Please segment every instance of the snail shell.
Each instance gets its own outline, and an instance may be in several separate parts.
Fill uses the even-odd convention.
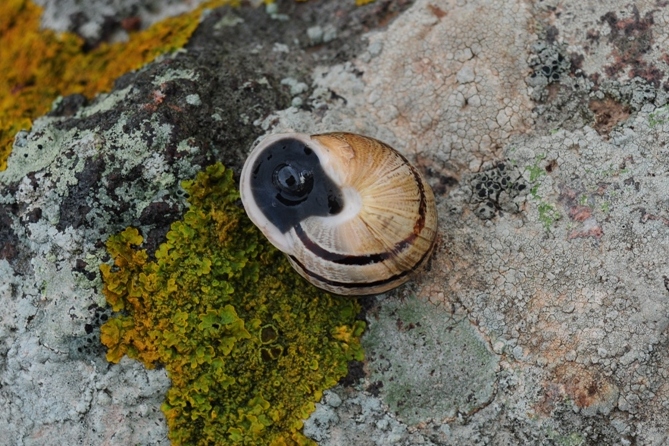
[[[272,244],[287,255],[293,267],[309,282],[330,292],[345,295],[375,294],[389,290],[409,280],[412,273],[425,264],[433,248],[437,229],[437,216],[433,192],[417,170],[399,153],[384,143],[372,138],[350,133],[331,133],[314,135],[288,133],[268,136],[254,148],[246,161],[241,174],[241,198],[247,213]]]

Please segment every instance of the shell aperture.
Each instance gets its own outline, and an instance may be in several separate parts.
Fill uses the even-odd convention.
[[[418,171],[397,151],[376,139],[349,133],[333,133],[314,135],[293,133],[268,136],[253,149],[242,170],[240,189],[243,202],[248,215],[270,241],[287,255],[294,268],[312,284],[338,294],[357,295],[381,293],[406,282],[428,259],[436,239],[437,216],[433,193]]]
[[[335,215],[341,210],[343,198],[339,189],[323,170],[318,157],[303,141],[287,137],[264,147],[252,166],[251,189],[254,201],[268,220],[284,234],[301,221],[311,216],[320,216]]]

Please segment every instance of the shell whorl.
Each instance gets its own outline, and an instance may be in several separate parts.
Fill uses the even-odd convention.
[[[382,293],[405,282],[429,259],[436,235],[437,217],[433,193],[418,171],[400,153],[376,139],[349,133],[329,133],[317,135],[293,134],[273,135],[262,142],[253,150],[242,171],[241,188],[242,199],[250,217],[274,245],[285,253],[296,270],[312,284],[338,294],[355,295]],[[287,170],[301,173],[286,177],[305,184],[301,193],[309,189],[308,197],[287,200],[267,185],[259,186],[258,181],[267,181],[268,171],[286,172],[281,154],[288,152],[298,155],[297,167]],[[279,218],[274,214],[287,201],[286,215]],[[274,172],[272,181],[282,183]],[[290,203],[304,200],[296,205]]]

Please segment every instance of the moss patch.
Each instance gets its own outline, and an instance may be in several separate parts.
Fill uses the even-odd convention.
[[[41,9],[28,0],[7,0],[0,3],[0,46],[2,53],[0,60],[0,171],[6,170],[7,159],[11,151],[13,138],[20,129],[30,129],[33,119],[49,111],[52,101],[59,96],[82,94],[91,99],[97,93],[110,90],[114,80],[124,73],[137,69],[161,54],[180,48],[186,43],[197,26],[203,8],[235,3],[235,0],[211,0],[190,13],[162,21],[141,32],[131,34],[128,42],[115,44],[103,43],[91,51],[82,51],[84,43],[77,35],[69,33],[57,33],[40,29]]]
[[[182,185],[190,195],[190,207],[183,219],[173,224],[165,242],[155,253],[156,261],[149,261],[147,251],[138,248],[143,239],[135,228],[129,228],[108,240],[107,246],[115,265],[101,265],[105,297],[114,310],[122,312],[101,327],[101,340],[108,348],[107,359],[117,363],[123,355],[140,360],[149,368],[164,364],[172,384],[162,408],[167,418],[172,444],[308,444],[312,442],[301,434],[302,421],[314,410],[323,390],[332,386],[347,373],[347,361],[363,358],[359,340],[365,325],[354,319],[360,308],[355,300],[333,297],[307,284],[290,267],[282,254],[268,244],[247,218],[239,205],[231,171],[217,163]]]

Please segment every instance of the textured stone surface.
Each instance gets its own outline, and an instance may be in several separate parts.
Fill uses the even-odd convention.
[[[367,356],[369,381],[376,385],[393,412],[410,424],[416,424],[429,419],[454,419],[457,414],[471,414],[489,403],[493,395],[499,360],[463,313],[455,315],[447,320],[442,312],[435,312],[431,303],[411,297],[403,301],[389,300],[380,307],[378,314],[368,314],[369,327],[364,346]]]
[[[428,91],[439,92],[433,99],[455,95],[462,84],[503,97],[502,87],[491,86],[490,79],[474,79],[455,62],[442,60],[430,73],[456,73],[451,85],[436,75],[429,79],[413,68],[420,55],[431,50],[438,54],[423,61],[427,66],[459,44],[439,28],[441,21],[462,19],[467,11],[491,7],[485,3],[417,2],[386,31],[372,35],[369,49],[355,63],[319,70],[312,104],[328,111],[315,123],[296,110],[279,113],[279,128],[322,131],[338,123],[348,130],[360,131],[391,141],[423,167],[438,195],[442,239],[428,274],[389,298],[406,297],[401,302],[374,301],[369,310],[367,375],[355,388],[350,404],[333,407],[326,401],[313,418],[322,444],[339,444],[344,437],[359,444],[377,444],[376,437],[395,444],[663,444],[669,429],[666,361],[669,318],[665,268],[667,253],[666,178],[667,92],[662,85],[631,70],[623,76],[608,69],[609,59],[594,57],[560,35],[579,36],[585,45],[582,20],[601,20],[584,7],[563,3],[556,12],[542,3],[518,9],[512,20],[502,12],[470,23],[472,29],[498,30],[502,23],[514,23],[523,45],[511,46],[502,33],[480,49],[477,60],[499,60],[499,78],[519,83],[512,93],[529,105],[518,113],[526,127],[509,128],[507,135],[490,126],[501,151],[482,151],[474,119],[465,120],[473,133],[462,133],[470,150],[443,152],[458,145],[435,141],[448,118],[440,114],[445,102],[424,100]],[[398,408],[394,390],[415,378],[398,379],[397,370],[414,365],[416,373],[442,365],[440,354],[417,355],[424,345],[439,341],[438,331],[400,330],[402,309],[410,311],[412,293],[434,305],[432,312],[448,328],[454,315],[465,314],[500,360],[491,400],[473,413],[460,412],[453,416],[445,406],[428,405],[439,414],[423,412],[420,407]],[[385,323],[385,351],[380,352],[374,318],[400,306]],[[395,417],[369,412],[371,420],[358,416],[364,406],[380,400]],[[644,35],[654,43],[664,41],[666,30],[646,20]],[[443,391],[448,386],[441,382],[425,400],[457,400],[461,395]],[[630,42],[639,36],[637,21],[615,21]],[[419,128],[421,114],[439,116],[430,131],[406,131],[409,125]],[[632,8],[621,4],[596,7],[612,13],[602,27]],[[418,351],[405,352],[406,363],[395,366],[394,341]],[[665,76],[664,61],[642,56]],[[324,101],[319,89],[336,91],[338,100]],[[666,11],[657,4],[652,17],[661,17]],[[614,54],[617,40],[602,42]],[[454,121],[468,115],[466,109],[454,113]],[[403,113],[385,115],[391,104]],[[405,38],[421,30],[421,40]],[[334,391],[343,396],[351,390],[344,387]],[[405,127],[403,112],[413,116]],[[413,28],[401,26],[411,16]],[[440,41],[439,52],[430,39]],[[369,95],[384,90],[370,102]]]
[[[109,260],[103,245],[109,235],[131,225],[140,229],[151,253],[163,239],[171,223],[182,216],[185,200],[179,181],[191,178],[205,166],[219,160],[238,172],[252,141],[264,132],[252,123],[261,121],[272,111],[286,108],[294,99],[309,92],[292,89],[281,80],[289,78],[308,87],[309,61],[335,58],[360,46],[360,31],[380,21],[377,6],[359,9],[329,3],[321,9],[339,11],[339,36],[320,48],[311,48],[306,29],[318,24],[316,7],[287,3],[293,21],[276,20],[262,9],[221,9],[207,13],[187,49],[160,59],[137,72],[119,78],[113,91],[88,102],[78,95],[57,100],[50,115],[36,120],[32,129],[17,135],[7,170],[0,173],[0,404],[0,444],[52,444],[55,438],[64,444],[167,444],[166,429],[160,406],[169,383],[163,370],[146,370],[137,362],[126,360],[111,367],[99,342],[99,326],[109,317],[100,290],[99,264]],[[400,6],[382,2],[389,14]]]
[[[167,383],[161,371],[146,371],[130,360],[109,368],[96,345],[96,326],[106,316],[99,293],[98,264],[105,259],[101,246],[108,234],[134,223],[156,244],[183,209],[177,182],[217,158],[237,169],[250,142],[263,132],[348,130],[375,136],[396,146],[422,169],[435,191],[440,217],[440,240],[429,269],[411,284],[386,295],[363,299],[369,324],[366,362],[352,364],[349,377],[327,393],[303,431],[323,445],[516,445],[663,445],[669,437],[669,251],[667,59],[666,52],[668,6],[661,2],[509,2],[418,0],[403,13],[404,3],[379,2],[351,11],[331,2],[310,6],[281,3],[272,12],[219,10],[208,16],[187,50],[119,80],[116,91],[80,108],[74,117],[52,116],[38,121],[32,131],[18,136],[8,171],[0,173],[0,298],[6,311],[0,312],[0,400],[10,410],[0,413],[0,431],[12,441],[44,445],[52,432],[72,431],[72,441],[165,443],[159,403]],[[376,27],[365,42],[355,37]],[[56,110],[78,101],[65,98]]]
[[[538,8],[540,17],[545,25],[549,39],[564,44],[574,63],[587,74],[610,78],[620,81],[626,81],[638,76],[657,87],[667,85],[669,64],[667,56],[667,47],[668,37],[664,31],[669,23],[669,13],[663,5],[653,1],[637,1],[632,3],[616,2],[609,3],[544,1]]]
[[[402,146],[404,151],[422,159],[428,158],[453,175],[461,171],[479,169],[483,161],[499,158],[501,148],[511,136],[525,132],[531,123],[532,104],[525,80],[530,71],[525,61],[527,50],[536,37],[529,32],[531,18],[526,3],[499,3],[453,2],[418,2],[408,11],[393,22],[386,31],[369,35],[370,46],[353,65],[344,65],[315,76],[315,82],[323,88],[318,93],[333,91],[345,99],[347,107],[342,110],[333,110],[324,116],[322,122],[310,123],[311,128],[330,128],[335,124],[358,131],[373,132],[379,137]],[[281,124],[287,127],[306,127],[302,120],[289,117]],[[485,7],[485,14],[495,18],[489,21],[479,20]]]
[[[528,68],[522,55],[535,37],[529,32],[531,17],[525,2],[450,2],[417,2],[411,10],[393,23],[385,34],[370,37],[371,46],[380,45],[384,49],[378,57],[360,66],[364,72],[366,105],[378,124],[392,129],[399,141],[405,141],[406,152],[433,157],[458,169],[478,169],[482,161],[500,156],[498,151],[512,136],[528,129],[532,104],[524,81]]]
[[[42,27],[61,32],[67,31],[74,32],[82,36],[89,45],[94,45],[102,41],[123,41],[127,39],[130,32],[145,28],[167,17],[174,16],[192,10],[205,0],[194,0],[186,2],[174,0],[92,0],[84,2],[75,0],[35,0],[44,10],[42,18]]]

